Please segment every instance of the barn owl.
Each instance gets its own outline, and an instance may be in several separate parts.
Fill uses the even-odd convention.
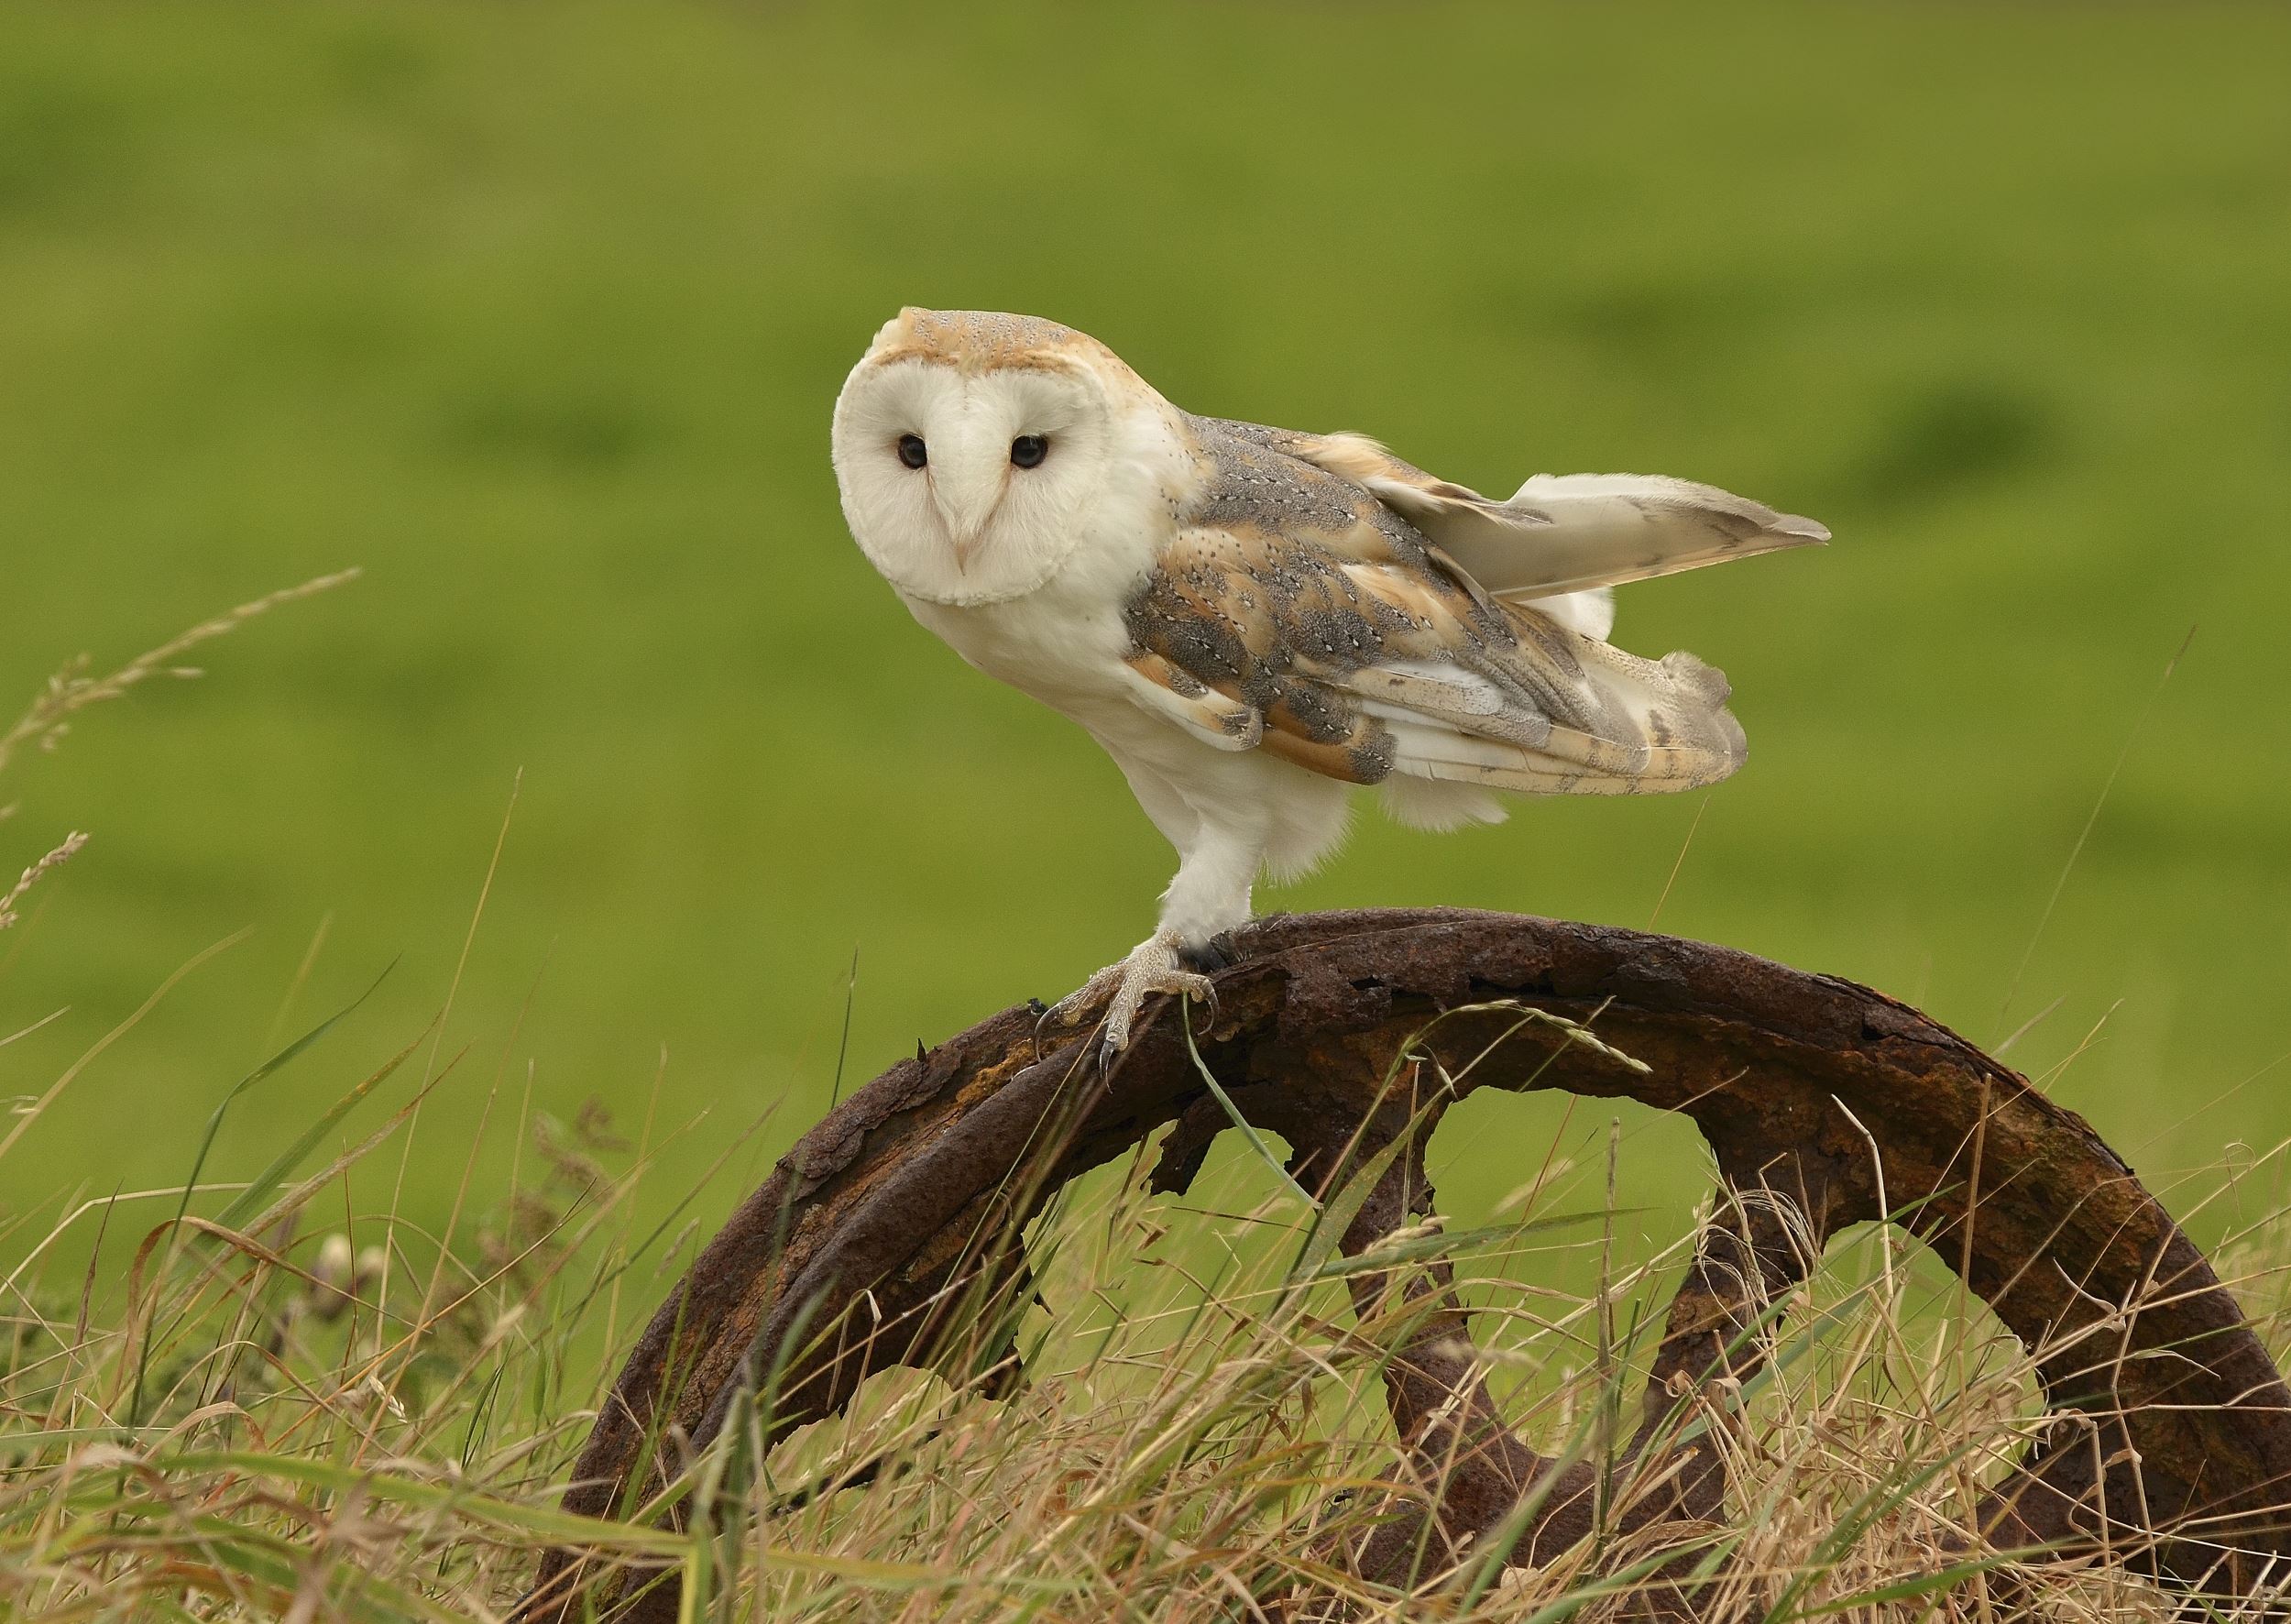
[[[1620,475],[1534,476],[1506,501],[1428,475],[1357,433],[1315,434],[1194,415],[1168,402],[1102,343],[1053,322],[1020,315],[906,309],[882,329],[844,385],[833,412],[832,459],[850,533],[915,617],[970,664],[1061,711],[1098,740],[1179,859],[1153,934],[1051,1012],[1069,1024],[1106,998],[1102,1052],[1124,1048],[1143,999],[1157,993],[1205,997],[1261,872],[1283,878],[1311,868],[1342,840],[1354,786],[1373,785],[1400,822],[1434,830],[1503,818],[1496,790],[1532,795],[1673,792],[1715,783],[1743,763],[1746,745],[1721,673],[1683,652],[1650,662],[1609,644],[1614,585],[1827,540],[1825,527],[1709,487],[1671,478]]]

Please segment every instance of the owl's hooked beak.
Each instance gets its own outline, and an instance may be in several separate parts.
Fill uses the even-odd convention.
[[[984,532],[1005,494],[1008,473],[1008,462],[1001,460],[980,468],[981,458],[963,458],[942,472],[937,463],[932,464],[931,491],[950,541],[958,571],[965,573],[982,543]]]

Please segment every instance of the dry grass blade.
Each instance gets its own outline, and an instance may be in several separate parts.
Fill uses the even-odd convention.
[[[0,930],[17,923],[16,906],[41,879],[78,853],[89,839],[85,833],[74,831],[64,841],[28,866],[8,892],[0,895]]]
[[[258,598],[202,622],[104,675],[89,675],[87,657],[82,656],[51,677],[17,721],[0,735],[0,771],[5,771],[16,751],[30,745],[52,751],[69,731],[71,717],[88,707],[122,697],[135,687],[156,677],[192,678],[202,673],[178,663],[194,648],[226,634],[278,607],[329,590],[356,577],[362,572],[354,568],[323,576]]]

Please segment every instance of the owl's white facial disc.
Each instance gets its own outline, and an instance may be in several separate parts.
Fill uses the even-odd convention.
[[[1049,581],[1080,540],[1088,510],[1102,488],[1113,455],[1113,413],[1100,381],[1080,367],[1026,365],[977,370],[910,356],[885,359],[871,354],[850,375],[836,405],[832,456],[848,524],[867,558],[902,592],[929,601],[959,606],[1023,597]]]

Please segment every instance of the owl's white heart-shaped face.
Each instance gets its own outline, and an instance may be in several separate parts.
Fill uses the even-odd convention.
[[[935,603],[959,605],[1007,600],[1034,591],[1050,580],[1081,541],[1090,507],[1103,488],[1113,458],[1115,409],[1088,356],[1040,342],[1041,334],[1002,335],[957,329],[973,341],[950,345],[944,335],[955,318],[910,310],[886,327],[846,382],[833,417],[833,460],[848,523],[867,558],[902,593]]]

